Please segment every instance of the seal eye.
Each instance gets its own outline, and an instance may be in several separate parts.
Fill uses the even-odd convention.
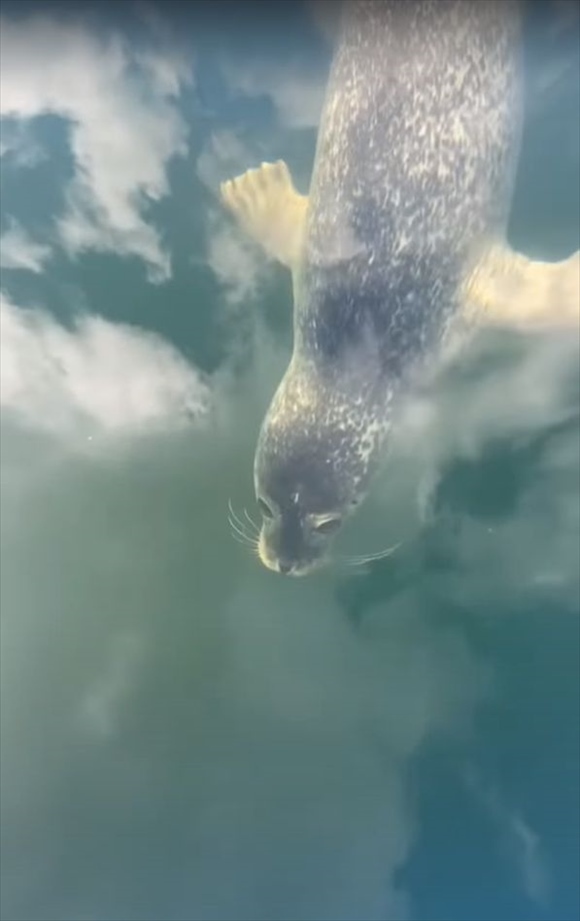
[[[331,534],[339,528],[342,520],[338,517],[328,519],[324,520],[319,523],[314,525],[314,529],[317,533],[325,535]]]
[[[264,500],[258,497],[257,503],[260,510],[264,518],[270,519],[273,518],[273,512]]]

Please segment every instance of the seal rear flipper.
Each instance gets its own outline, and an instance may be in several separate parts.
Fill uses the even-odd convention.
[[[280,160],[275,163],[263,163],[258,169],[250,169],[241,175],[220,185],[221,200],[248,235],[262,247],[266,253],[291,269],[295,266],[299,256],[308,201],[308,197],[300,194],[295,189],[286,163]]]
[[[532,330],[546,328],[578,328],[580,324],[580,250],[563,261],[553,262],[534,261],[508,248],[497,246],[490,253],[477,267],[466,285],[467,312],[479,323]]]

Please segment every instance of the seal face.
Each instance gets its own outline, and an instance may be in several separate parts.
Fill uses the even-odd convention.
[[[361,367],[357,358],[349,375],[347,366],[332,367],[333,375],[323,374],[318,368],[300,369],[293,365],[277,392],[261,429],[255,459],[255,489],[263,519],[259,548],[260,558],[269,568],[295,575],[304,574],[322,562],[326,554],[329,542],[362,498],[379,456],[377,449],[388,422],[389,395],[380,377],[375,383],[371,374],[366,382],[362,380]]]
[[[489,322],[554,321],[555,309],[564,322],[580,320],[580,255],[548,266],[512,252],[504,243],[520,142],[522,114],[520,2],[508,0],[347,0],[329,77],[308,198],[295,192],[285,163],[266,164],[222,185],[222,198],[244,228],[273,256],[292,270],[294,293],[294,346],[292,358],[261,427],[254,463],[255,493],[264,518],[258,548],[262,563],[274,570],[300,576],[322,562],[342,524],[366,494],[381,459],[397,401],[426,362],[436,354],[457,319],[483,315]]]

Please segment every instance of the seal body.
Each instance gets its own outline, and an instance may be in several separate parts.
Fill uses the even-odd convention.
[[[326,92],[300,252],[294,271],[294,347],[292,359],[262,425],[255,458],[255,488],[265,518],[259,548],[263,563],[279,571],[303,574],[324,557],[329,539],[365,494],[381,457],[396,401],[423,363],[437,350],[461,308],[463,285],[494,239],[506,232],[521,132],[520,9],[512,0],[411,0],[346,2]]]

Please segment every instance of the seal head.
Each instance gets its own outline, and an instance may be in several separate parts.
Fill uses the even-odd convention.
[[[256,452],[254,470],[255,490],[262,521],[258,550],[261,561],[267,567],[282,574],[304,575],[321,565],[328,557],[333,538],[364,497],[378,460],[380,447],[388,429],[389,410],[383,384],[377,380],[376,388],[357,388],[351,377],[350,393],[345,391],[346,378],[341,376],[341,386],[311,369],[298,368],[296,359],[291,364],[278,389],[261,429]]]

